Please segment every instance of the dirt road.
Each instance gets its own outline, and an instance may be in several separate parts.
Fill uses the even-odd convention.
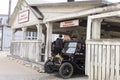
[[[7,54],[0,52],[0,80],[64,80],[60,77],[59,77],[58,73],[51,74],[43,73],[39,73],[31,68],[29,68],[15,62],[16,61],[9,60],[6,56]],[[87,77],[81,77],[77,75],[78,76],[74,76],[70,79],[68,80],[87,80]]]

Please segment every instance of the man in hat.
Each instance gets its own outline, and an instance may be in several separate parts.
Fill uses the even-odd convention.
[[[59,54],[57,53],[62,54],[62,51],[64,44],[62,37],[62,35],[59,35],[59,38],[56,39],[55,44],[55,54]]]

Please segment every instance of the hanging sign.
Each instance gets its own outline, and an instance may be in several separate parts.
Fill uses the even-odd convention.
[[[20,12],[18,16],[18,23],[22,23],[30,21],[29,20],[29,10],[25,10],[27,11]]]
[[[68,20],[70,21],[65,21],[60,23],[60,27],[68,27],[79,26],[79,20]]]

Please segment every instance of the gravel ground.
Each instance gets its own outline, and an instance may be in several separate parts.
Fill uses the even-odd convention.
[[[14,62],[16,61],[10,60],[5,56],[9,55],[9,52],[5,53],[7,52],[0,52],[0,80],[64,80],[57,74],[59,73],[46,74],[48,73],[40,73],[33,69],[28,67],[25,67],[24,65]],[[68,80],[89,80],[87,79],[89,78],[78,75],[73,75],[73,77]]]

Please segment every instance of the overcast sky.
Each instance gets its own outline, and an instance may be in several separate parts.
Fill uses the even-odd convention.
[[[8,8],[9,0],[1,0],[0,5],[0,14],[8,14]],[[11,5],[12,9],[11,11],[13,11],[16,4],[18,0],[12,0],[12,7]],[[46,0],[44,1],[55,2],[64,2],[68,0]],[[109,0],[107,1],[116,2],[120,2],[120,0]],[[74,0],[77,1],[81,1],[79,0]],[[39,1],[40,1],[41,0],[39,0]]]

